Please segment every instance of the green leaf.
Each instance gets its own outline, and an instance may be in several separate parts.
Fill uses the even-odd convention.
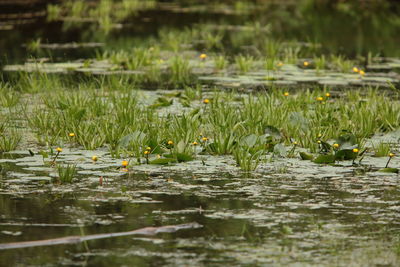
[[[309,154],[305,152],[300,152],[299,154],[302,160],[313,160],[314,158],[312,154]]]
[[[177,153],[176,156],[177,161],[180,162],[184,162],[193,160],[193,157],[191,155],[184,153]]]
[[[282,137],[281,133],[276,127],[269,125],[267,126],[266,127],[264,131],[266,136],[270,136],[274,138],[275,139],[281,139]]]
[[[353,152],[352,149],[344,149],[337,151],[337,152],[335,156],[336,160],[354,160],[357,156],[358,154]]]
[[[319,155],[314,161],[314,163],[321,164],[327,164],[334,163],[335,161],[335,155]]]
[[[399,173],[399,169],[397,168],[383,168],[378,170],[380,171],[378,172],[393,173]]]
[[[184,141],[182,139],[181,142],[180,140],[176,146],[176,149],[178,153],[184,153],[185,151],[186,145]]]
[[[246,147],[249,148],[254,147],[257,142],[258,138],[258,136],[254,134],[250,134],[252,135],[249,135],[243,138],[241,142],[241,145]]]
[[[155,159],[149,162],[149,164],[158,165],[166,165],[177,162],[175,158],[158,158],[160,159]]]
[[[173,104],[173,99],[170,99],[170,100],[164,97],[159,97],[151,106],[150,104],[150,108],[154,108],[163,107],[169,106]]]

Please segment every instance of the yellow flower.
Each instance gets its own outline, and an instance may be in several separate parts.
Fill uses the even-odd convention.
[[[56,150],[59,154],[60,153],[62,152],[62,148],[58,147],[57,146]]]
[[[316,136],[319,138],[323,137],[322,136],[322,134],[320,133]]]
[[[166,143],[169,145],[173,145],[173,141],[171,140],[170,140]]]
[[[296,145],[299,143],[295,141],[291,144]]]
[[[204,54],[202,54],[198,57],[202,60],[205,60],[207,57],[207,55],[203,53]]]
[[[146,150],[151,150],[151,147],[146,147]]]
[[[75,137],[75,133],[71,132],[70,134],[69,132],[69,137]]]
[[[289,92],[284,92],[284,96],[289,96]]]
[[[149,155],[150,153],[151,152],[147,150],[145,151],[144,152],[145,155]]]
[[[317,97],[316,100],[319,101],[323,101],[323,97]]]
[[[205,104],[209,104],[210,100],[208,99],[204,99],[203,102]]]
[[[362,77],[363,76],[365,75],[365,72],[362,70],[360,70],[359,73]]]
[[[361,71],[356,67],[354,67],[352,68],[353,72],[359,73],[357,72]]]
[[[352,150],[354,153],[358,153],[359,151],[359,149],[355,148]]]
[[[192,144],[192,145],[197,146],[198,144],[198,142],[194,141]]]
[[[321,141],[319,140],[316,142],[319,144],[321,144]]]
[[[124,160],[123,162],[122,160],[122,165],[123,167],[127,167],[129,163],[128,161]]]
[[[389,157],[394,157],[396,155],[393,153],[389,153]]]
[[[325,95],[326,97],[330,97],[331,96],[329,92],[328,91]]]
[[[308,61],[304,61],[303,64],[306,68],[309,64],[309,62]]]
[[[333,147],[336,149],[340,147],[340,145],[336,143],[334,145],[333,143]]]
[[[94,155],[93,157],[92,155],[92,159],[95,163],[98,159],[98,157]]]
[[[278,62],[277,65],[278,67],[282,67],[284,64],[282,62]]]
[[[208,141],[208,138],[207,137],[203,137],[202,140],[204,142]]]

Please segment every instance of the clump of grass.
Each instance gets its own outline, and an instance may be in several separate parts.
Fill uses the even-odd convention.
[[[189,84],[191,81],[191,68],[190,68],[188,60],[187,60],[180,56],[175,56],[171,61],[170,69],[171,75],[170,80],[173,84],[177,85],[184,84]]]
[[[347,72],[351,71],[353,66],[354,66],[354,62],[345,58],[344,56],[338,55],[340,56],[332,55],[331,56],[331,61],[333,65],[334,69],[335,69],[342,72]]]
[[[60,19],[61,11],[61,6],[59,5],[48,4],[47,7],[47,20],[51,22],[52,21],[56,21],[54,20]]]
[[[215,68],[220,71],[226,68],[227,62],[228,64],[226,57],[222,55],[218,55],[220,56],[216,56],[214,59]]]
[[[233,151],[234,158],[237,164],[241,169],[242,170],[246,172],[250,172],[256,170],[258,166],[261,161],[261,156],[262,158],[263,152],[261,150],[254,153],[252,153],[248,150],[242,149],[237,149]]]
[[[314,60],[315,67],[317,71],[318,72],[326,68],[326,59],[324,55],[319,56],[321,57],[314,57],[314,58],[313,62]]]
[[[7,134],[1,134],[0,139],[0,153],[5,152],[11,151],[16,149],[18,145],[22,138],[22,136],[20,132],[16,130],[12,130]]]
[[[65,165],[57,165],[58,178],[59,180],[62,184],[67,183],[71,183],[76,174],[76,164],[67,164]]]
[[[41,38],[36,38],[38,39],[32,40],[27,44],[27,49],[32,52],[38,51],[40,48],[41,42]]]
[[[376,145],[373,145],[372,147],[374,154],[375,157],[385,157],[390,153],[391,149],[391,148],[390,144],[382,142]]]
[[[250,56],[239,55],[235,57],[235,63],[238,70],[242,73],[246,73],[250,71],[253,66],[254,62],[254,57]]]

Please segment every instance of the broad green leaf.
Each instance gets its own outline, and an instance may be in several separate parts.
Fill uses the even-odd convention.
[[[336,160],[352,160],[356,158],[358,154],[353,152],[352,149],[344,149],[337,151],[337,152],[335,156]]]
[[[155,159],[149,162],[149,164],[158,165],[166,165],[177,162],[175,158],[158,158],[160,159]]]
[[[177,153],[176,156],[177,161],[180,162],[184,162],[193,160],[193,157],[191,155],[184,153]]]
[[[314,158],[312,154],[309,154],[305,152],[300,152],[299,154],[302,160],[313,160],[313,158]]]
[[[314,163],[321,164],[327,164],[334,163],[335,161],[335,155],[319,155],[314,161]]]
[[[399,173],[399,169],[397,168],[383,168],[379,170],[379,172],[392,173]]]
[[[258,136],[254,134],[250,134],[252,135],[249,135],[245,137],[241,140],[241,144],[239,145],[244,146],[248,148],[254,147],[257,142],[258,138]]]

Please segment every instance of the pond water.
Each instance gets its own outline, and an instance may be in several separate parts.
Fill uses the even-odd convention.
[[[4,250],[0,250],[0,265],[87,265],[91,266],[124,265],[215,265],[230,263],[236,265],[256,265],[260,264],[321,266],[321,262],[337,266],[370,266],[377,264],[395,266],[398,260],[395,248],[398,244],[400,193],[398,176],[375,173],[361,175],[348,168],[300,164],[307,172],[299,170],[299,161],[293,160],[287,172],[282,174],[273,173],[266,164],[266,169],[251,177],[221,171],[205,172],[200,168],[191,172],[176,171],[180,167],[150,168],[146,171],[131,170],[128,174],[111,167],[107,170],[114,174],[99,184],[99,175],[80,175],[81,182],[70,185],[53,186],[43,179],[43,169],[30,176],[33,171],[26,171],[22,164],[6,163],[0,189],[1,216],[0,221],[2,243],[50,239],[68,236],[129,231],[149,226],[174,225],[191,222],[198,222],[203,227],[150,236],[128,236],[89,241],[79,244]]]
[[[121,169],[121,159],[113,158],[105,147],[87,150],[66,145],[56,163],[77,163],[77,180],[70,184],[56,183],[56,170],[37,152],[46,146],[34,139],[27,118],[22,118],[21,114],[45,105],[35,99],[36,91],[22,92],[26,107],[20,112],[1,104],[0,115],[12,114],[14,126],[25,132],[18,150],[0,154],[0,266],[224,266],[229,264],[233,266],[400,266],[400,182],[398,174],[377,172],[387,161],[387,157],[373,157],[369,149],[363,165],[355,165],[349,160],[336,165],[321,165],[295,157],[279,157],[263,161],[254,173],[240,171],[232,156],[197,155],[193,161],[163,166],[143,164]],[[126,68],[125,62],[107,62],[96,57],[108,51],[155,44],[159,41],[161,28],[182,33],[187,28],[208,25],[206,30],[224,27],[224,37],[219,44],[205,50],[204,40],[197,41],[181,53],[191,57],[187,64],[194,68],[199,82],[207,90],[216,85],[221,89],[255,89],[266,86],[292,88],[300,91],[305,88],[328,89],[339,99],[343,90],[373,86],[392,89],[400,83],[399,35],[394,34],[400,25],[398,4],[388,1],[387,5],[365,8],[344,3],[335,10],[319,1],[302,1],[303,5],[274,3],[266,9],[264,5],[245,7],[239,0],[235,8],[202,3],[202,1],[159,1],[158,5],[118,22],[113,31],[98,29],[96,21],[80,21],[67,16],[60,20],[48,21],[44,15],[25,24],[8,21],[0,23],[1,66],[7,65],[0,73],[5,83],[12,81],[12,73],[47,71],[58,77],[71,76],[72,90],[84,79],[99,81],[115,74],[141,75],[141,69]],[[285,55],[299,52],[281,68],[270,70],[261,69],[265,62],[254,60],[254,69],[243,74],[233,69],[234,60],[230,60],[224,71],[216,72],[212,69],[219,55],[232,57],[244,51],[252,51],[253,55],[260,53],[256,37],[266,30],[272,43],[288,45]],[[7,243],[124,232],[150,227],[159,227],[195,223],[196,227],[150,235],[139,234],[84,241],[78,243],[7,249]],[[332,55],[337,55],[345,71],[339,70],[335,63],[327,63],[327,69],[315,69],[313,56]],[[187,108],[174,91],[174,103],[165,107],[162,113],[179,114]],[[367,141],[378,140],[390,143],[392,151],[398,151],[400,132],[391,130],[390,141],[376,136]],[[138,91],[149,104],[168,93]],[[141,87],[167,89],[172,85],[158,81]],[[365,76],[351,71],[354,63],[371,72]],[[207,61],[198,61],[198,54],[209,51],[215,56]],[[252,27],[252,32],[235,39],[236,31],[246,31],[246,27]],[[164,48],[159,54],[170,60],[171,47]],[[394,156],[390,166],[399,167],[400,160]],[[39,39],[39,49],[26,49]],[[182,82],[172,86],[182,93]],[[21,90],[14,83],[10,82],[11,90]],[[307,68],[304,59],[310,59],[312,68]],[[91,160],[92,155],[100,156],[98,163]],[[46,6],[39,6],[38,11],[46,11]],[[12,7],[4,13],[17,12]],[[398,96],[397,90],[391,90],[391,94]],[[234,95],[240,99],[242,93]]]

